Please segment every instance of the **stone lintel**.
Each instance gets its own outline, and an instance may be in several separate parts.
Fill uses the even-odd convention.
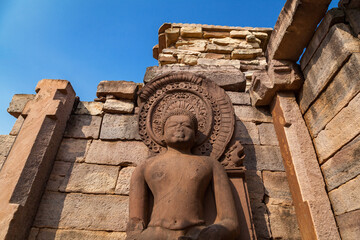
[[[277,59],[297,61],[304,49],[308,44],[318,24],[324,16],[331,1],[332,0],[319,0],[315,1],[309,0],[288,0],[280,13],[269,41],[266,53],[268,60]]]
[[[294,91],[299,89],[302,85],[303,81],[303,77],[299,68],[297,64],[289,61],[283,60],[272,60],[269,64],[268,70],[256,73],[254,73],[253,78],[252,84],[249,91],[253,106],[260,106],[269,105],[275,95],[277,91]]]
[[[275,130],[278,138],[291,193],[302,238],[303,239],[340,239],[339,234],[331,208],[328,196],[326,192],[324,182],[312,143],[310,136],[293,93],[277,93],[271,107]]]
[[[112,98],[121,99],[134,100],[136,92],[137,92],[138,86],[136,83],[129,81],[102,81],[98,84],[96,96],[99,98],[103,98],[105,102],[105,98]]]
[[[66,124],[73,107],[75,99],[75,93],[70,83],[65,80],[59,80],[43,79],[38,84],[36,88],[37,94],[34,99],[27,103],[22,113],[25,119],[21,129],[6,160],[0,173],[0,239],[5,240],[9,240],[26,239],[36,213],[43,192],[55,158],[56,153],[61,141]]]

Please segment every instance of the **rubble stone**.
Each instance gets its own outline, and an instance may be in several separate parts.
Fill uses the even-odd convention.
[[[109,113],[132,113],[134,109],[134,103],[133,101],[123,100],[111,99],[107,99],[105,103],[103,108],[104,112]]]
[[[196,56],[192,55],[185,55],[182,60],[183,63],[187,65],[191,65],[192,66],[197,64],[197,60],[198,58]]]
[[[28,101],[29,101],[35,98],[35,95],[33,94],[15,94],[12,99],[7,110],[11,115],[17,118],[19,117]]]
[[[148,157],[148,149],[145,144],[141,142],[131,141],[105,141],[97,140],[92,142],[89,151],[85,160],[86,163],[104,164],[115,165],[127,166],[129,165],[136,166],[140,164],[145,161]]]
[[[178,61],[176,57],[175,57],[171,54],[166,54],[160,53],[158,59],[160,63],[161,61],[161,64],[168,64],[177,63]]]
[[[132,174],[135,169],[135,167],[125,167],[120,170],[119,177],[118,177],[116,186],[115,191],[116,194],[125,195],[129,195],[130,185],[130,179]]]
[[[120,99],[125,99],[132,100],[135,98],[135,94],[137,90],[137,84],[133,82],[127,81],[101,81],[98,86],[96,96],[99,97],[105,97],[108,95],[112,95],[117,98]]]
[[[88,102],[80,101],[77,106],[77,107],[74,112],[74,114],[83,115],[102,115],[103,102]]]
[[[224,46],[208,43],[210,44],[207,44],[206,48],[206,52],[213,53],[218,53],[222,54],[220,53],[228,54],[232,52],[234,48],[231,46]]]
[[[103,120],[101,128],[100,139],[113,140],[119,139],[122,140],[141,140],[140,136],[138,132],[138,115],[127,115],[109,114],[105,114]]]
[[[102,118],[101,116],[83,115],[71,115],[71,116],[67,124],[67,126],[64,135],[65,137],[80,138],[90,138],[97,139],[99,136],[101,122]]]
[[[73,193],[68,194],[64,193],[50,192],[46,192],[44,194],[34,222],[34,227],[47,228],[74,228],[88,230],[115,231],[125,231],[128,218],[128,197],[116,195],[96,195]]]

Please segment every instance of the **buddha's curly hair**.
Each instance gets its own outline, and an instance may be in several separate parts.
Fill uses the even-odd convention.
[[[166,121],[172,116],[184,115],[189,116],[193,124],[194,128],[195,135],[197,133],[198,129],[198,122],[196,117],[191,111],[184,109],[179,108],[175,108],[167,113],[164,117],[162,123],[162,134],[164,134],[164,129]]]

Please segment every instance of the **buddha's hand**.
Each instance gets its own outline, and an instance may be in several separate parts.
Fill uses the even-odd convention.
[[[218,240],[223,239],[224,236],[223,231],[223,227],[218,225],[211,225],[207,227],[203,229],[202,229],[197,239],[198,240]]]

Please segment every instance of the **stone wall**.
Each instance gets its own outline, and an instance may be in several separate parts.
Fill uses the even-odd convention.
[[[299,104],[314,144],[336,220],[339,228],[342,239],[354,239],[360,235],[360,229],[359,225],[360,217],[360,163],[359,159],[360,147],[360,86],[359,82],[360,70],[360,55],[359,22],[360,10],[343,4],[350,1],[340,1],[340,9],[333,9],[329,11],[316,31],[301,60],[301,66],[305,80],[303,87],[298,96]]]

